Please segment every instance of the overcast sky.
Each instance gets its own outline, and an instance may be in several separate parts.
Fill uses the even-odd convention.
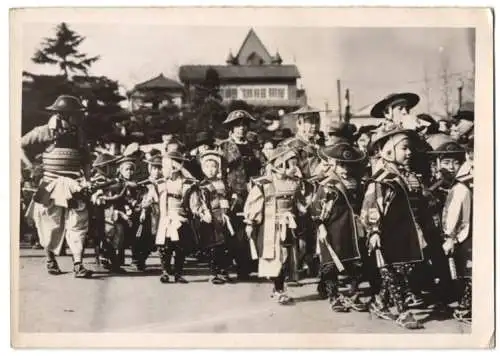
[[[255,31],[272,55],[278,50],[285,64],[296,64],[302,76],[301,83],[307,92],[310,104],[322,109],[328,100],[330,110],[337,107],[337,79],[341,79],[342,89],[350,88],[352,106],[355,111],[382,98],[391,92],[411,90],[421,94],[422,100],[416,110],[437,112],[441,111],[437,79],[430,83],[431,96],[436,99],[427,106],[424,91],[424,68],[427,68],[428,78],[437,78],[440,72],[440,58],[446,56],[449,60],[449,72],[462,73],[465,78],[470,77],[473,66],[470,58],[467,29],[430,29],[406,28],[402,29],[368,28],[267,28],[255,27]],[[224,64],[230,49],[236,55],[250,27],[175,27],[137,24],[129,25],[94,23],[69,23],[70,27],[87,38],[81,46],[81,50],[91,55],[101,55],[101,60],[92,67],[91,74],[107,76],[118,81],[128,89],[135,84],[162,73],[171,78],[177,79],[179,66],[183,64]],[[56,24],[41,23],[26,25],[23,29],[23,64],[25,70],[37,73],[54,73],[57,69],[33,64],[30,58],[44,37],[53,35]]]

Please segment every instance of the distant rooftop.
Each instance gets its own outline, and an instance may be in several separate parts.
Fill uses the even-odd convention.
[[[166,77],[162,73],[157,76],[144,82],[137,84],[134,88],[135,90],[154,89],[183,89],[182,85],[176,81]]]
[[[243,78],[274,78],[293,79],[300,78],[300,74],[297,67],[293,65],[237,65],[233,66],[215,65],[185,65],[180,67],[179,73],[179,77],[182,82],[193,82],[205,80],[206,70],[212,68],[217,71],[220,79]]]

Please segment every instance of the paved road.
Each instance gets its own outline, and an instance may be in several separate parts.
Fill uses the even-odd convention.
[[[45,272],[43,254],[41,250],[22,249],[20,263],[20,331],[25,332],[202,332],[263,333],[267,332],[290,333],[402,333],[406,331],[391,322],[371,318],[368,313],[335,314],[329,309],[327,301],[317,299],[315,280],[306,280],[304,286],[288,288],[298,302],[292,306],[280,306],[270,298],[271,284],[266,281],[215,286],[208,283],[207,267],[190,260],[186,268],[186,277],[191,283],[184,285],[173,284],[165,285],[159,282],[160,269],[158,255],[153,255],[148,262],[150,267],[145,273],[132,272],[123,276],[110,275],[98,272],[92,280],[76,280],[71,272],[71,257],[59,257],[60,268],[68,273],[58,276],[50,276]],[[468,333],[471,329],[452,320],[437,320],[430,318],[425,324],[425,329],[417,332],[430,333]],[[418,318],[429,319],[429,311],[418,311]],[[86,258],[89,268],[96,269],[92,258]]]

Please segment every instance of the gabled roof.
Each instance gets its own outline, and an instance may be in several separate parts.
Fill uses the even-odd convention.
[[[134,88],[135,90],[148,89],[183,89],[182,85],[176,81],[173,80],[166,77],[161,72],[158,76],[141,83],[137,84]]]
[[[209,65],[182,65],[179,70],[179,77],[182,82],[199,82],[204,80],[207,69],[212,68],[216,70],[221,80],[228,79],[242,79],[246,78],[259,79],[275,78],[286,79],[296,79],[301,77],[297,67],[294,65],[273,65],[251,66],[242,65],[234,66],[227,66],[217,65],[213,66]]]
[[[261,57],[264,61],[264,64],[271,64],[272,60],[272,57],[260,39],[252,28],[251,28],[248,33],[243,42],[236,56],[239,64],[246,64],[247,57],[253,53],[255,53]]]

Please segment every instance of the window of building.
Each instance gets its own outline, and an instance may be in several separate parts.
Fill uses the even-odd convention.
[[[269,97],[272,98],[283,99],[285,96],[285,89],[283,88],[269,88]]]
[[[252,90],[254,89],[242,89],[243,99],[249,99],[253,98],[254,91]]]
[[[257,98],[264,99],[266,98],[267,90],[266,88],[258,88],[254,89],[254,97]]]
[[[235,88],[222,88],[221,91],[221,95],[223,99],[237,99],[237,89]]]

